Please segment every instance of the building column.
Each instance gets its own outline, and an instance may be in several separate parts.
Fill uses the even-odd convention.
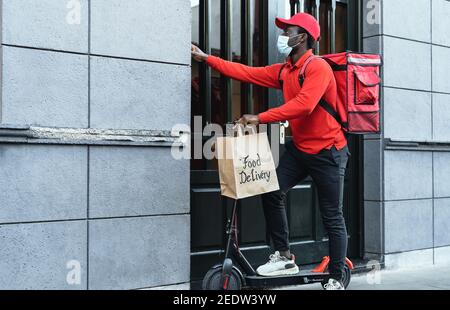
[[[381,53],[384,59],[382,97],[382,134],[365,137],[365,190],[364,194],[365,232],[365,257],[382,260],[387,268],[399,268],[418,265],[429,265],[450,260],[450,231],[446,226],[450,219],[450,83],[450,42],[447,34],[450,29],[450,22],[446,17],[450,12],[450,2],[443,0],[418,0],[413,4],[406,0],[392,1],[365,0],[363,16],[363,40],[365,52]]]

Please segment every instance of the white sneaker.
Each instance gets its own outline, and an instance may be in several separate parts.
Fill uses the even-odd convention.
[[[257,268],[256,272],[261,276],[269,276],[290,275],[299,273],[299,269],[295,262],[295,258],[293,254],[291,260],[285,257],[280,255],[279,251],[277,251],[269,256],[269,261],[265,264]]]
[[[328,282],[322,287],[326,290],[345,290],[344,286],[338,281],[334,279],[330,278]]]

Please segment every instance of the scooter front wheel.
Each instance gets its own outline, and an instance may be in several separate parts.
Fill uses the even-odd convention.
[[[242,281],[240,275],[233,269],[230,276],[228,280],[227,287],[225,288],[223,287],[222,274],[222,266],[217,266],[212,268],[208,271],[204,277],[202,285],[202,290],[241,290],[242,286]]]

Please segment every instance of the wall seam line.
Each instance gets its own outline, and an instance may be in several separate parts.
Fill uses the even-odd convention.
[[[434,169],[435,161],[434,163],[435,152],[432,152],[432,165],[431,169],[432,177],[432,198],[433,196],[432,203],[432,235],[433,257],[433,266],[435,263],[435,249],[434,251],[435,245],[435,200],[434,202],[435,191],[434,184],[435,180]],[[433,80],[433,1],[430,0],[430,44],[431,42],[430,48],[431,50],[430,55],[431,85],[431,90],[432,92],[434,87]],[[434,111],[433,107],[434,103],[433,97],[433,93],[431,93],[431,139],[434,140]]]
[[[88,144],[87,149],[87,213],[86,228],[87,232],[86,251],[86,289],[89,290],[89,276],[90,270],[89,266],[90,242],[90,233],[89,235],[90,228],[90,224],[89,220],[90,216],[90,147]],[[88,128],[92,127],[91,126],[91,55],[90,57],[91,49],[91,0],[88,0],[88,62],[88,122]]]
[[[72,51],[60,50],[48,48],[26,46],[13,44],[3,43],[2,46],[25,49],[30,50],[34,50],[46,52],[52,52],[56,53],[69,54],[81,56],[90,56],[106,58],[124,60],[140,62],[159,64],[168,65],[172,65],[186,67],[191,67],[191,64],[171,62],[162,61],[137,58],[122,56],[107,55],[91,53],[87,53]]]

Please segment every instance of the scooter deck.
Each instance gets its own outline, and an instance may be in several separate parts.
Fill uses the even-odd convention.
[[[315,283],[319,283],[326,279],[329,274],[327,273],[315,273],[310,270],[300,270],[299,273],[290,275],[273,276],[269,277],[256,275],[250,276],[245,276],[246,286],[254,288],[262,288],[282,286],[298,285]]]

